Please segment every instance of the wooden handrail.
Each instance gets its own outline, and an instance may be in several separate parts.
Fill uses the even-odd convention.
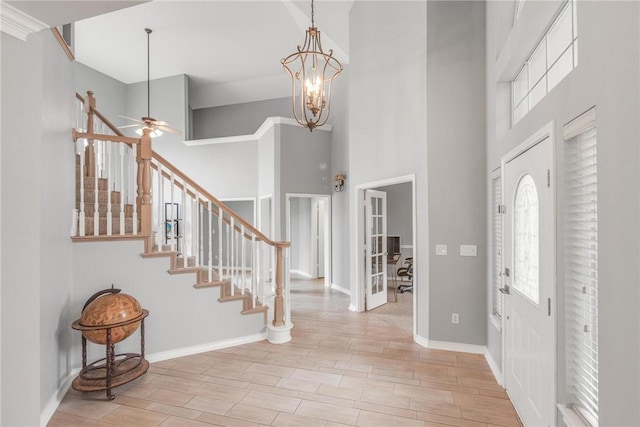
[[[270,239],[265,235],[245,220],[239,215],[226,205],[190,178],[158,153],[152,150],[152,157],[161,164],[173,173],[199,193],[225,212],[234,218],[234,220],[243,225],[255,235],[257,239],[263,241],[270,246],[279,247],[286,247],[290,246],[290,242],[276,242]]]

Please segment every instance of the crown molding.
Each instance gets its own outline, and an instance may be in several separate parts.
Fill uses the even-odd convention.
[[[14,7],[3,2],[0,8],[1,23],[0,24],[0,31],[12,36],[20,40],[25,41],[30,34],[40,31],[49,27],[48,25],[36,19]]]
[[[255,133],[251,134],[235,136],[211,138],[185,141],[182,142],[187,146],[197,146],[230,143],[241,142],[258,141],[268,130],[279,124],[293,126],[303,128],[296,120],[290,118],[275,116],[277,117],[268,117],[256,131]],[[332,131],[332,125],[327,125],[313,129],[315,130],[324,131]]]

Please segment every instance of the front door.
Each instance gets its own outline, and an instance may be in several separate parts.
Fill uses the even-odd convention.
[[[386,303],[387,303],[387,247],[386,198],[386,192],[371,190],[365,190],[365,236],[366,260],[365,264],[366,272],[365,276],[366,284],[366,310],[370,310]]]
[[[507,391],[525,426],[555,426],[556,387],[555,366],[556,356],[555,333],[555,238],[553,170],[553,153],[552,134],[548,133],[539,141],[528,142],[520,149],[503,158],[504,202],[506,206],[504,250],[504,280],[506,296],[506,338],[505,383]]]

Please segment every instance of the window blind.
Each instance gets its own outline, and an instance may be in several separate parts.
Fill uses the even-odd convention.
[[[493,314],[500,317],[502,316],[502,295],[499,290],[502,286],[501,280],[502,258],[502,216],[499,210],[502,198],[501,177],[498,175],[492,179],[492,214],[493,272]]]
[[[591,110],[575,121],[565,126],[565,135],[569,137],[565,146],[565,272],[566,312],[566,362],[568,403],[593,425],[597,425],[598,413],[598,255],[597,228],[597,156],[595,118],[595,110]]]

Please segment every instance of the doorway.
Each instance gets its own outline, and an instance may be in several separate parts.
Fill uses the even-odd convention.
[[[553,122],[502,158],[503,202],[505,207],[503,251],[503,287],[505,314],[503,318],[503,336],[505,384],[507,392],[525,425],[555,425],[556,403],[556,294],[555,271],[555,206]]]
[[[331,257],[330,253],[331,245],[331,199],[330,195],[314,194],[305,194],[287,193],[286,198],[286,240],[291,242],[291,271],[292,277],[323,280],[325,286],[329,287],[331,283]]]
[[[390,316],[401,306],[395,302],[394,287],[393,280],[397,269],[403,266],[406,258],[414,258],[418,255],[415,252],[416,209],[415,176],[409,175],[401,177],[356,186],[354,199],[355,205],[355,271],[356,293],[352,297],[352,306],[361,312],[377,304],[369,304],[367,300],[367,293],[371,293],[367,288],[373,286],[368,270],[368,260],[366,244],[367,226],[366,194],[372,191],[385,193],[386,202],[386,227],[383,238],[376,236],[376,245],[388,244],[383,250],[386,270],[385,274],[388,286],[387,303],[377,308],[375,312],[380,312]],[[417,295],[420,291],[418,284],[418,266],[413,266],[413,289],[402,294],[398,293],[398,302],[402,297],[407,303],[403,313],[408,319],[402,321],[405,327],[415,336],[416,326],[416,305]],[[389,264],[388,260],[393,258],[393,254],[389,254],[389,250],[397,251],[399,246],[400,254],[395,264]],[[376,210],[375,215],[379,220],[381,212]],[[378,226],[376,234],[382,230],[382,226]]]

